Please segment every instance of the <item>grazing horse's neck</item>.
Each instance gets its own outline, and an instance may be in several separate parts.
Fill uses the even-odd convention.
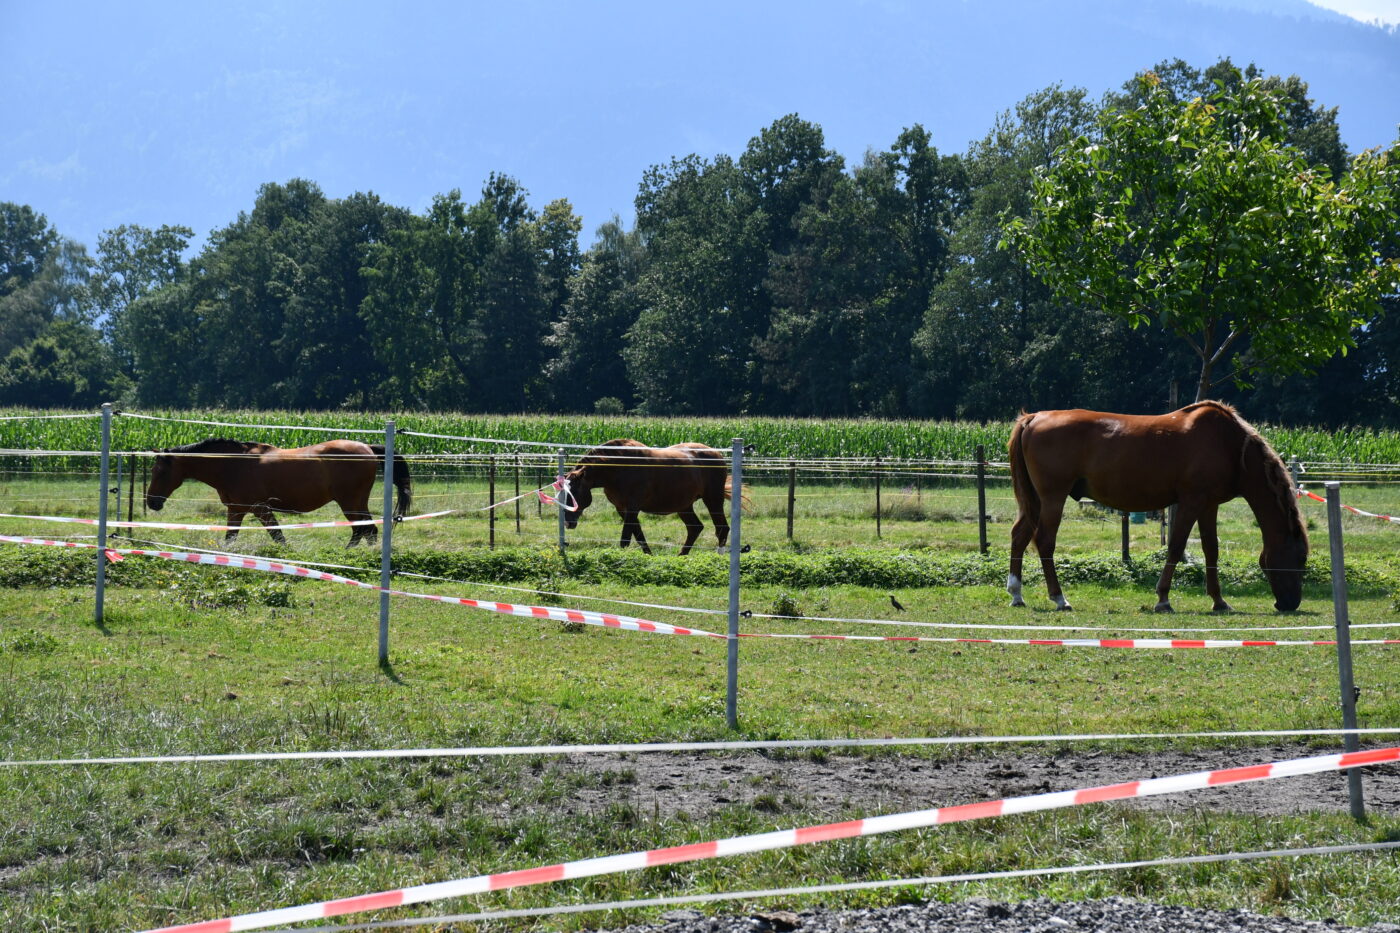
[[[1243,456],[1241,479],[1241,494],[1249,505],[1264,536],[1272,540],[1281,540],[1302,534],[1302,525],[1291,483],[1274,455],[1264,449],[1262,439],[1248,441]]]

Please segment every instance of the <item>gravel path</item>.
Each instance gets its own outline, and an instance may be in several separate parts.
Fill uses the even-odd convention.
[[[620,800],[647,814],[700,816],[732,804],[752,804],[761,796],[769,810],[799,809],[833,819],[858,812],[870,815],[1326,754],[1299,744],[1267,747],[1130,753],[1058,751],[996,753],[939,760],[889,756],[773,759],[760,754],[579,756],[564,760],[563,767],[593,773],[606,780],[575,795],[568,806],[583,810],[600,809]],[[1229,911],[1180,908],[1115,898],[1086,902],[1057,902],[1039,899],[1009,905],[975,898],[955,903],[854,910],[762,911],[745,916],[708,917],[694,910],[670,911],[659,924],[626,927],[621,933],[887,933],[972,933],[1057,933],[1062,930],[1107,933],[1308,933],[1362,929],[1369,933],[1400,933],[1400,925],[1386,923],[1360,928]],[[1206,809],[1267,815],[1313,811],[1347,811],[1345,775],[1333,772],[1115,803],[1177,811]],[[1400,767],[1388,765],[1363,770],[1367,806],[1373,813],[1400,811]]]
[[[833,755],[822,761],[807,758],[772,758],[756,753],[717,755],[646,754],[573,756],[563,766],[607,779],[574,795],[569,807],[599,811],[621,801],[648,815],[672,816],[682,811],[696,818],[733,804],[752,804],[761,797],[770,813],[793,809],[830,818],[898,812],[1305,757],[1328,753],[1300,745],[1276,745],[1267,747],[1189,751],[1148,751],[1123,754],[1096,751],[1012,752],[944,759]],[[1159,810],[1211,809],[1260,814],[1347,810],[1346,779],[1342,773],[1334,772],[1145,798],[1124,803]],[[1373,812],[1400,812],[1400,764],[1363,768],[1366,804]]]
[[[1298,921],[1239,911],[1213,911],[1156,905],[1119,898],[1082,902],[1057,902],[1039,899],[1009,905],[975,897],[961,902],[836,911],[821,910],[760,912],[742,917],[707,918],[696,911],[672,911],[659,924],[629,926],[617,933],[813,933],[1041,933],[1070,933],[1076,931],[1099,933],[1333,933],[1340,930],[1363,930],[1367,933],[1400,933],[1400,926],[1384,923],[1361,928],[1345,927],[1333,922]]]

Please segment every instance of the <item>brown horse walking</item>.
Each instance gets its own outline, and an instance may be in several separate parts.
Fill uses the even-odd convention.
[[[1157,586],[1157,611],[1171,611],[1169,592],[1175,566],[1182,560],[1191,527],[1198,523],[1206,566],[1206,589],[1216,611],[1230,611],[1221,595],[1218,576],[1217,510],[1220,504],[1242,495],[1255,515],[1264,541],[1259,561],[1281,612],[1296,609],[1301,600],[1302,572],[1310,546],[1288,472],[1277,454],[1230,405],[1206,400],[1165,415],[1139,416],[1080,410],[1048,411],[1021,415],[1009,441],[1010,464],[1019,513],[1012,531],[1010,568],[1007,583],[1013,606],[1024,605],[1021,592],[1022,556],[1032,539],[1041,558],[1049,597],[1063,610],[1070,609],[1058,581],[1053,560],[1056,536],[1066,496],[1087,497],[1120,511],[1148,511],[1177,505],[1165,564]]]
[[[250,513],[259,519],[277,544],[286,543],[275,516],[279,512],[309,512],[335,500],[349,521],[371,519],[368,504],[369,492],[383,465],[383,445],[370,445],[352,440],[333,440],[301,448],[283,449],[260,443],[214,438],[196,443],[156,451],[145,498],[148,508],[159,512],[168,496],[188,478],[213,486],[227,510],[227,524],[234,527],[226,533],[225,544],[233,543],[244,517]],[[412,497],[411,481],[406,461],[395,458],[393,482],[397,489],[396,518],[402,518],[408,512]],[[375,525],[354,525],[348,547],[364,540],[373,545],[379,533]]]
[[[623,520],[621,548],[634,538],[645,553],[651,553],[639,522],[639,513],[680,515],[688,534],[679,554],[688,554],[704,527],[694,510],[694,502],[703,500],[713,522],[719,547],[724,547],[730,529],[724,514],[724,503],[732,494],[724,452],[699,443],[684,443],[665,448],[651,448],[631,439],[616,439],[589,450],[566,476],[577,508],[565,514],[566,527],[575,528],[581,514],[592,502],[592,490],[601,487]]]

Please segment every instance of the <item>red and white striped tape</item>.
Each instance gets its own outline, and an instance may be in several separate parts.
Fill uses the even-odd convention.
[[[513,616],[549,619],[633,631],[727,639],[728,635],[616,614],[421,593],[390,588],[292,564],[260,558],[234,555],[126,548],[106,548],[108,560],[118,560],[125,554],[275,573],[347,585],[393,595],[459,605]],[[782,639],[828,641],[927,642],[935,643],[1154,649],[1249,648],[1260,647],[1335,646],[1335,641],[1148,639],[1001,639],[962,637],[876,636],[820,634],[738,633],[740,638]],[[0,535],[0,542],[95,550],[96,544],[18,536]],[[1400,639],[1359,639],[1351,641],[1352,646],[1400,644]]]
[[[210,531],[249,530],[256,526],[238,525],[214,525],[108,520],[105,525],[109,528],[115,528]],[[283,524],[276,526],[282,530],[381,525],[383,518],[360,520],[340,520]],[[99,524],[98,520],[85,518],[0,513],[0,518],[21,519],[95,526]],[[402,522],[414,521],[439,517],[459,511],[452,509],[404,517],[398,520]]]
[[[589,859],[423,885],[195,923],[164,927],[145,933],[231,933],[448,898],[693,861],[987,818],[1174,793],[1400,761],[1400,746],[1369,751],[1329,755],[1158,778],[888,815]]]
[[[391,589],[341,576],[296,565],[262,558],[174,551],[159,551],[130,548],[108,548],[108,554],[147,556],[192,563],[270,572],[346,585],[394,595],[460,605],[508,615],[548,619],[621,629],[662,634],[693,635],[724,639],[725,635],[631,617],[593,611],[526,605],[420,593]],[[0,542],[85,549],[96,549],[94,544],[16,536],[0,535]]]
[[[917,642],[1116,648],[1163,649],[1188,649],[1254,647],[1336,646],[1336,642],[1331,640],[1226,640],[1204,639],[1006,639],[959,637],[871,636],[824,634],[739,633],[741,638],[794,639],[816,640]],[[1400,644],[1400,639],[1351,640],[1351,645],[1379,645]]]
[[[1391,523],[1400,524],[1400,517],[1366,511],[1343,503],[1342,508],[1360,516],[1376,518]],[[1310,491],[1304,490],[1298,490],[1299,496],[1309,498],[1316,501],[1326,503],[1326,498]]]

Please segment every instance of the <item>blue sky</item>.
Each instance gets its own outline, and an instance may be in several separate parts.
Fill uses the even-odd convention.
[[[1353,150],[1392,142],[1400,114],[1400,36],[1296,0],[979,0],[826,2],[822,0],[716,1],[701,5],[638,2],[527,0],[518,3],[242,2],[234,8],[198,3],[39,3],[0,0],[8,51],[0,60],[8,123],[0,141],[0,199],[28,203],[64,233],[94,248],[100,231],[124,223],[189,225],[200,239],[250,207],[260,183],[312,178],[333,198],[368,189],[390,202],[421,212],[435,194],[459,187],[472,200],[489,172],[502,171],[521,179],[536,205],[567,196],[584,219],[584,243],[614,211],[629,219],[637,185],[646,167],[692,152],[737,154],[762,127],[793,111],[825,128],[828,145],[857,162],[868,147],[886,148],[908,124],[923,123],[942,151],[959,152],[986,132],[998,112],[1051,83],[1083,86],[1095,97],[1160,59],[1179,56],[1200,67],[1226,55],[1278,73],[1303,75],[1319,102],[1339,107],[1344,136]],[[1325,0],[1330,5],[1389,3],[1390,12],[1356,9],[1353,16],[1400,21],[1400,0]]]

